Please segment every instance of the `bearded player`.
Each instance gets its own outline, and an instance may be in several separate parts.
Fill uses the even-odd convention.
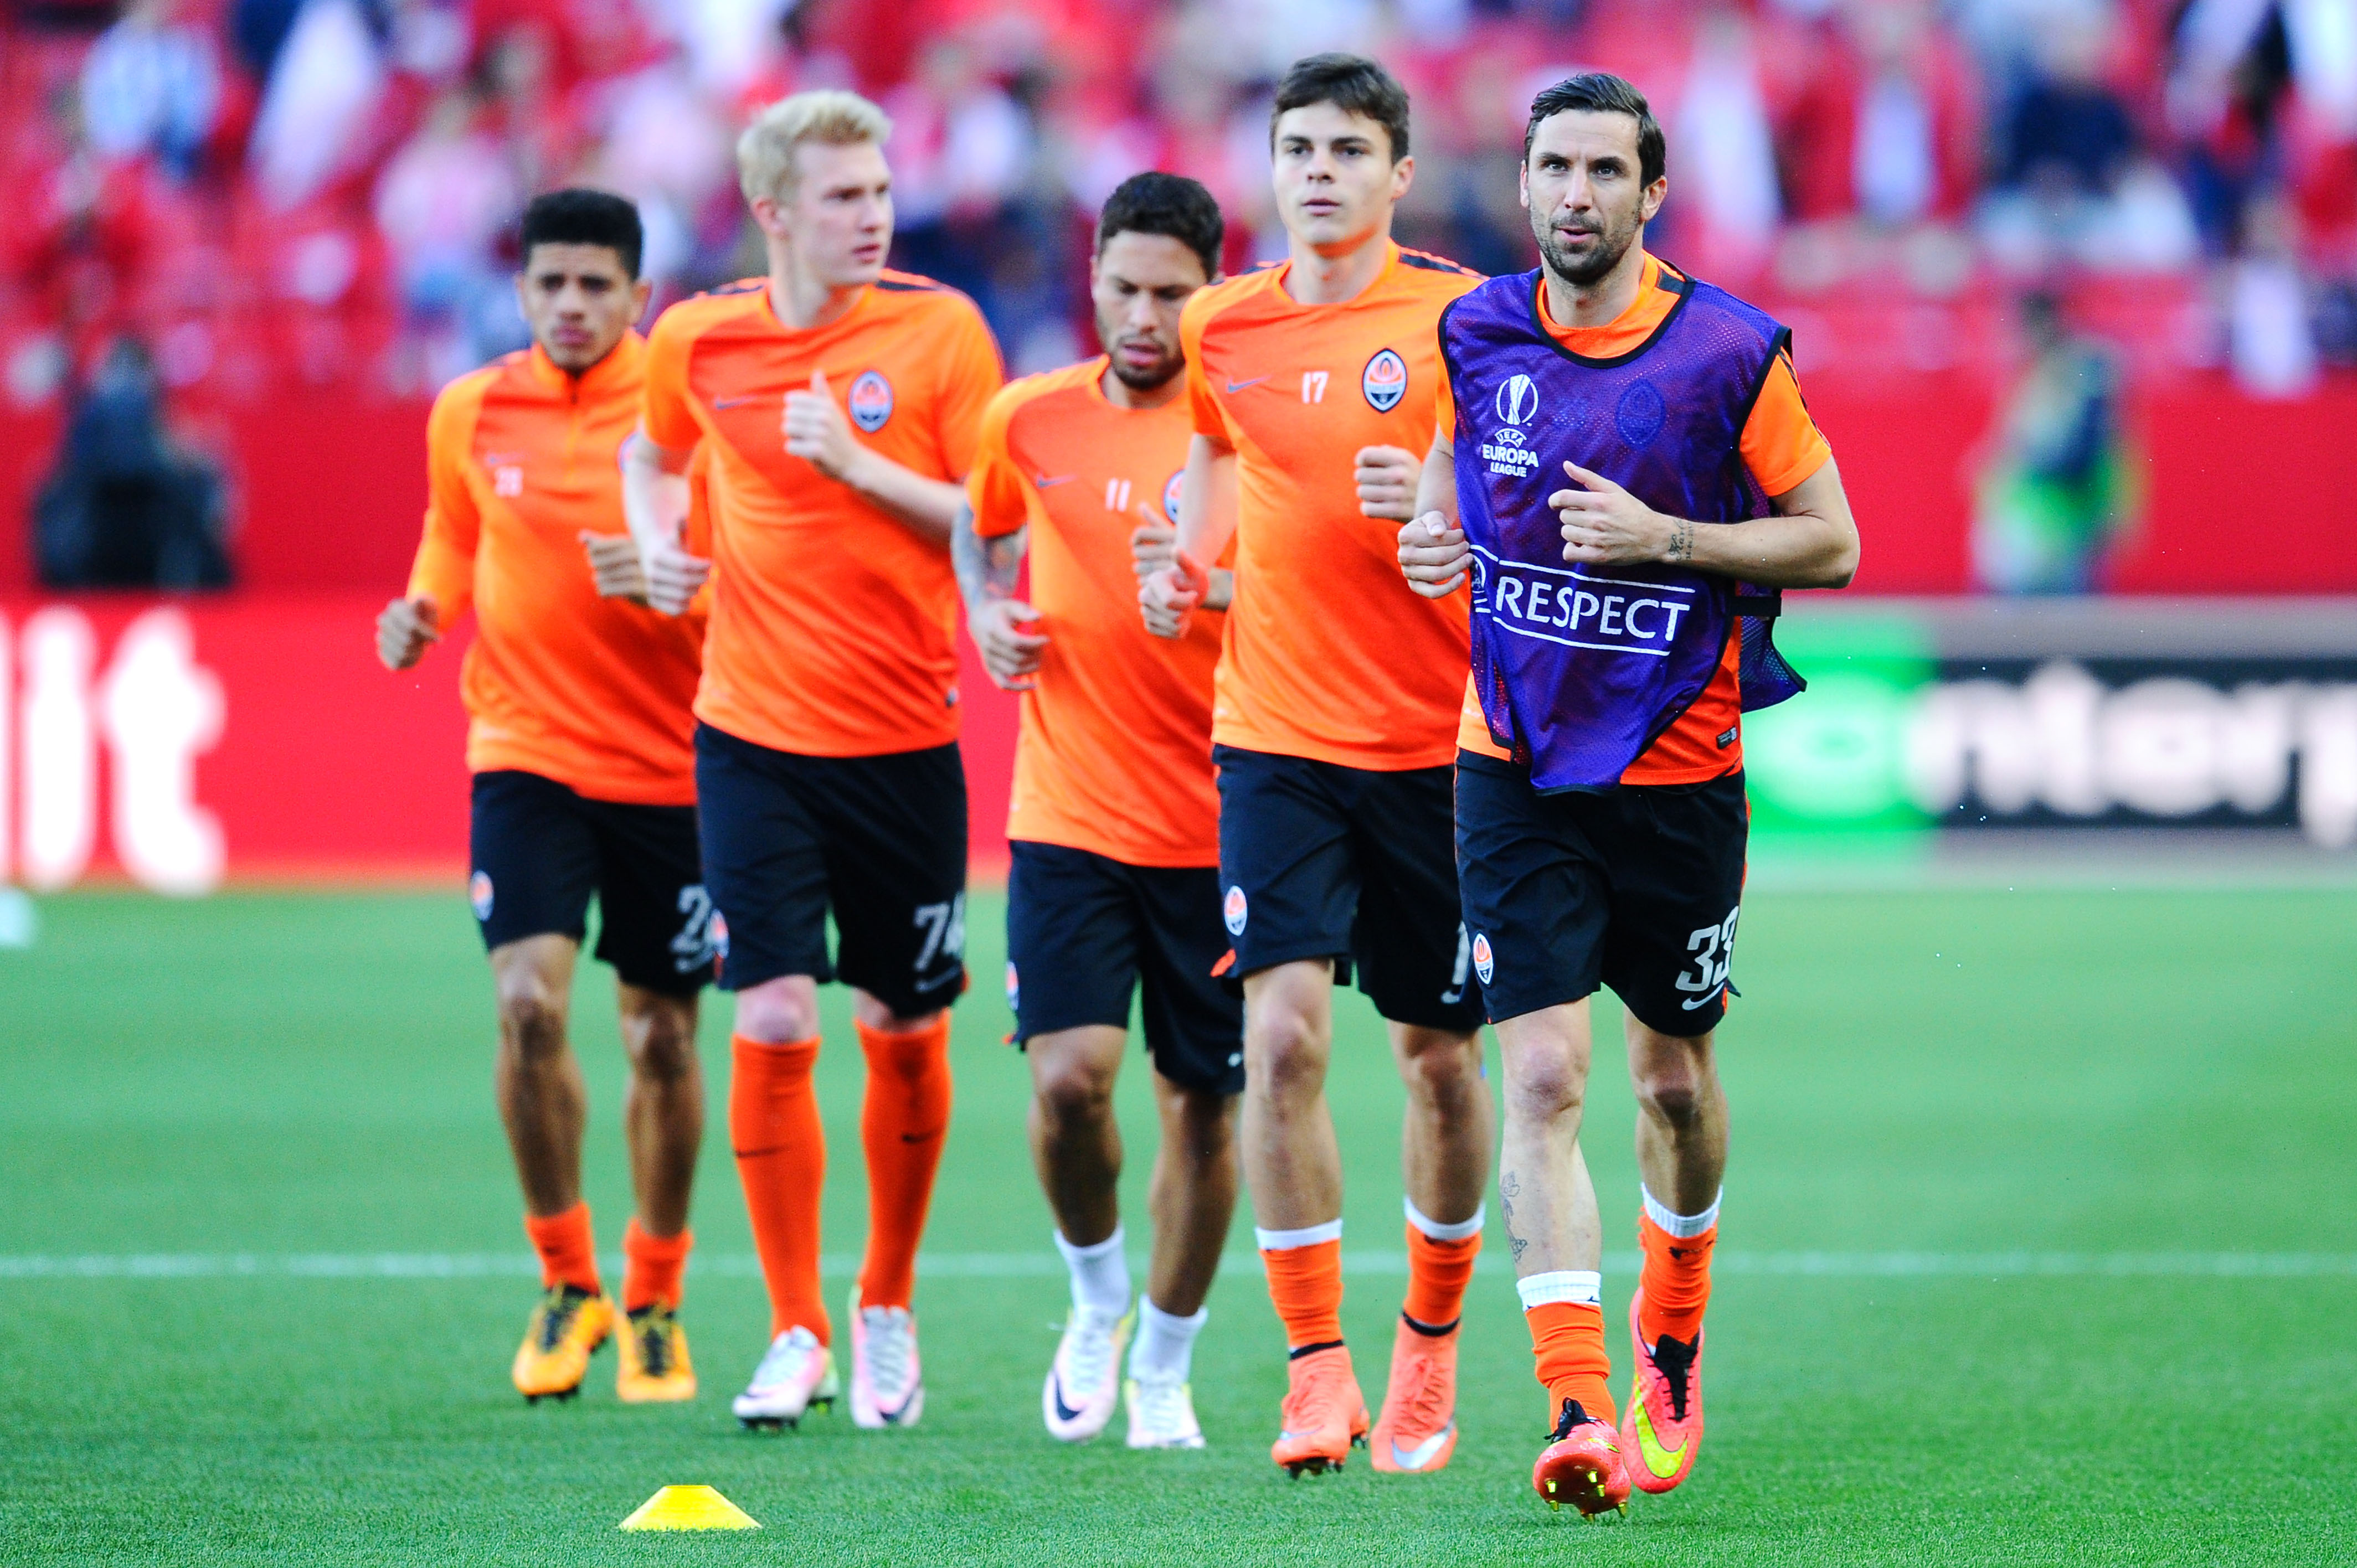
[[[893,225],[885,115],[856,94],[821,91],[783,99],[757,116],[737,146],[741,187],[766,244],[769,274],[671,307],[651,332],[642,423],[624,454],[624,497],[653,605],[677,611],[709,573],[714,599],[695,710],[696,780],[706,880],[721,930],[719,983],[737,993],[729,1128],[772,1311],[770,1347],[733,1410],[748,1424],[788,1425],[838,1394],[830,1317],[820,1297],[819,1220],[826,1151],[811,1075],[820,1045],[817,985],[837,978],[849,985],[868,1074],[861,1122],[870,1195],[866,1256],[849,1304],[852,1416],[862,1428],[909,1427],[922,1414],[923,1387],[912,1303],[913,1267],[950,1115],[949,1006],[962,992],[967,806],[957,742],[956,587],[947,544],[985,404],[1002,381],[995,344],[972,302],[936,283],[884,269]],[[684,467],[699,445],[709,451],[710,562],[681,547]]]
[[[1008,385],[988,408],[956,546],[973,638],[994,681],[1024,695],[1009,816],[1008,994],[1033,1079],[1031,1146],[1071,1277],[1072,1307],[1041,1394],[1050,1434],[1078,1442],[1100,1433],[1125,1387],[1131,1448],[1201,1447],[1188,1370],[1234,1205],[1233,1104],[1244,1082],[1241,1007],[1211,972],[1222,955],[1217,796],[1211,760],[1212,684],[1222,618],[1203,613],[1178,642],[1149,636],[1135,610],[1132,533],[1168,539],[1191,430],[1184,392],[1178,320],[1187,299],[1217,276],[1223,225],[1215,199],[1197,181],[1146,172],[1119,186],[1101,211],[1090,275],[1101,356]],[[1116,1187],[1124,1152],[1112,1102],[1135,993],[1152,1059],[1161,1140],[1148,1196],[1155,1224],[1147,1290],[1134,1310]],[[1028,602],[1015,596],[1027,552],[1031,567]],[[1117,1369],[1135,1326],[1125,1380]]]
[[[617,1316],[599,1280],[589,1210],[580,1193],[586,1089],[565,1032],[573,975],[593,895],[601,909],[597,957],[616,970],[618,1010],[632,1073],[624,1116],[638,1211],[627,1226],[618,1393],[630,1402],[693,1399],[696,1384],[678,1317],[704,1090],[695,1048],[696,999],[712,961],[695,822],[691,704],[698,677],[702,613],[673,619],[600,595],[611,572],[636,563],[624,531],[616,453],[637,422],[646,349],[631,326],[647,305],[639,215],[625,199],[578,188],[537,197],[523,216],[518,295],[534,346],[455,381],[437,397],[428,423],[429,508],[407,592],[379,617],[378,652],[391,670],[408,670],[473,606],[478,628],[461,673],[472,777],[470,895],[498,991],[497,1098],[525,1197],[525,1227],[542,1262],[544,1291],[513,1363],[513,1382],[528,1399],[573,1396]]]
[[[1784,328],[1756,308],[1649,255],[1642,237],[1667,193],[1664,139],[1641,94],[1620,78],[1590,73],[1550,87],[1531,108],[1521,187],[1544,265],[1534,273],[1491,280],[1453,305],[1441,324],[1450,395],[1398,553],[1409,582],[1428,597],[1472,585],[1472,671],[1458,769],[1457,844],[1466,920],[1505,1069],[1501,1203],[1552,1428],[1533,1474],[1540,1496],[1593,1514],[1621,1506],[1631,1487],[1665,1493],[1691,1473],[1703,1434],[1703,1326],[1727,1143],[1727,1107],[1714,1062],[1743,884],[1747,824],[1739,715],[1800,689],[1767,636],[1781,588],[1845,586],[1858,560],[1858,536],[1832,454],[1800,400]],[[1642,1268],[1631,1306],[1633,1387],[1616,1426],[1600,1305],[1598,1207],[1578,1142],[1591,1047],[1589,998],[1602,984],[1620,997],[1637,1116]]]
[[[1269,1288],[1287,1337],[1289,1384],[1272,1458],[1296,1475],[1340,1467],[1369,1422],[1340,1323],[1341,1170],[1324,1086],[1331,1051],[1333,986],[1353,977],[1384,1018],[1407,1098],[1402,1150],[1410,1276],[1371,1457],[1378,1471],[1437,1471],[1451,1458],[1460,1305],[1479,1246],[1492,1130],[1477,1034],[1481,1020],[1446,839],[1467,626],[1462,600],[1418,601],[1397,582],[1396,527],[1409,519],[1440,381],[1434,327],[1443,307],[1481,281],[1460,267],[1392,242],[1392,213],[1412,181],[1407,94],[1378,64],[1351,55],[1318,55],[1295,63],[1278,87],[1271,124],[1275,196],[1289,240],[1286,262],[1206,289],[1189,303],[1181,327],[1193,423],[1174,560],[1152,564],[1140,593],[1149,627],[1177,632],[1205,601],[1208,563],[1234,539],[1234,595],[1218,668],[1212,732],[1219,771],[1222,914],[1247,1010],[1242,1149]]]

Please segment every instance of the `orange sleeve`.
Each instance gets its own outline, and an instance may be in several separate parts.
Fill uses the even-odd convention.
[[[1028,524],[1031,492],[1011,454],[1007,439],[1012,414],[1027,399],[1021,382],[1001,389],[983,413],[973,464],[966,478],[968,501],[974,515],[975,533],[982,538],[998,538],[1018,532]]]
[[[1435,402],[1437,435],[1450,441],[1453,448],[1455,435],[1455,403],[1447,359],[1443,355],[1437,361],[1439,372]]]
[[[444,391],[433,406],[427,425],[428,499],[423,534],[406,588],[407,597],[427,596],[435,601],[437,625],[444,629],[455,625],[471,604],[480,517],[466,478],[468,452],[480,400],[465,383]]]
[[[662,447],[682,451],[695,446],[703,435],[690,396],[687,369],[694,335],[676,306],[659,317],[649,336],[643,383],[641,420],[649,437]]]
[[[1814,474],[1832,456],[1830,446],[1815,424],[1801,394],[1789,350],[1779,350],[1744,428],[1740,441],[1740,454],[1749,471],[1770,497],[1784,495]]]
[[[1202,338],[1211,315],[1209,295],[1212,291],[1205,288],[1192,296],[1183,310],[1180,326],[1182,348],[1186,367],[1186,385],[1194,432],[1232,446],[1235,444],[1224,413],[1213,392],[1211,380],[1203,363]]]
[[[946,472],[952,480],[963,478],[973,467],[984,411],[1004,384],[1005,377],[997,346],[977,308],[963,301],[955,339],[944,347],[936,413],[937,434]]]

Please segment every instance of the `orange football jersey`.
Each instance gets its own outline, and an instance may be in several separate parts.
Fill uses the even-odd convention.
[[[696,716],[732,736],[775,749],[824,757],[866,756],[941,746],[958,736],[955,581],[948,552],[784,449],[783,400],[822,371],[863,445],[926,478],[961,481],[970,467],[982,410],[1003,379],[995,341],[966,296],[920,277],[888,271],[838,321],[806,330],[786,328],[771,309],[766,280],[753,279],[669,307],[650,334],[643,418],[651,438],[668,448],[710,446],[709,493],[713,537],[713,605]]]
[[[1049,638],[1032,691],[1024,693],[1006,833],[1011,839],[1081,848],[1135,866],[1201,867],[1219,864],[1218,798],[1211,754],[1212,683],[1224,615],[1199,612],[1183,639],[1153,637],[1140,622],[1129,535],[1148,516],[1174,522],[1192,424],[1184,397],[1155,409],[1118,408],[1104,396],[1102,381],[1109,360],[1103,358],[1010,383],[989,404],[968,489],[978,534],[996,538],[1028,527],[1029,603],[1041,616],[1037,628]]]
[[[1739,625],[1731,627],[1717,671],[1702,693],[1621,775],[1623,784],[1675,784],[1706,781],[1740,769]],[[1739,437],[1740,456],[1766,495],[1781,496],[1813,475],[1833,454],[1802,399],[1788,351],[1774,361]],[[1644,258],[1637,297],[1620,316],[1600,328],[1566,328],[1553,320],[1543,284],[1536,289],[1538,317],[1550,336],[1577,355],[1608,359],[1638,349],[1666,317],[1680,295],[1664,279],[1666,265],[1648,252]],[[1510,755],[1492,740],[1469,674],[1460,708],[1458,744],[1463,749],[1501,758]],[[1440,392],[1439,428],[1454,430],[1455,406],[1444,370]]]
[[[407,593],[432,597],[446,632],[472,604],[479,627],[462,670],[462,694],[470,716],[467,762],[472,771],[517,768],[546,776],[594,800],[679,806],[694,802],[692,714],[705,621],[700,607],[677,619],[597,595],[579,532],[624,533],[618,451],[639,420],[645,343],[631,332],[606,359],[576,379],[560,371],[535,347],[452,381],[436,399],[428,420],[429,506]]]
[[[1444,306],[1483,280],[1454,263],[1393,245],[1385,271],[1356,298],[1334,305],[1302,305],[1285,291],[1287,263],[1199,291],[1181,317],[1194,429],[1237,452],[1236,591],[1217,674],[1213,737],[1222,744],[1379,771],[1448,765],[1456,754],[1456,715],[1469,655],[1468,603],[1461,595],[1436,604],[1409,592],[1397,569],[1397,523],[1360,513],[1354,477],[1356,452],[1372,445],[1401,447],[1421,457],[1431,443],[1440,377],[1437,324]]]

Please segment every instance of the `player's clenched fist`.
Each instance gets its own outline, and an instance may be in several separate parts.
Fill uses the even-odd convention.
[[[1361,515],[1403,522],[1414,516],[1415,494],[1422,469],[1422,460],[1410,451],[1393,446],[1368,446],[1356,453],[1354,474]]]
[[[395,598],[380,613],[376,625],[378,656],[389,670],[398,671],[412,668],[422,657],[428,647],[439,639],[436,607],[432,598],[422,596],[412,598]]]
[[[1602,564],[1683,561],[1690,556],[1691,524],[1680,524],[1662,516],[1616,482],[1566,461],[1561,466],[1577,487],[1551,493],[1546,504],[1558,514],[1566,562]],[[1680,554],[1680,527],[1687,542],[1684,554]]]
[[[611,534],[582,530],[577,536],[586,552],[597,593],[602,597],[619,598],[640,605],[647,605],[649,596],[646,567],[636,542],[628,533]]]
[[[1147,630],[1157,637],[1176,639],[1185,634],[1193,610],[1200,605],[1209,582],[1201,568],[1184,553],[1175,551],[1169,562],[1142,577],[1140,588],[1141,607]]]
[[[823,371],[815,371],[808,389],[787,392],[784,403],[783,430],[787,453],[806,459],[829,479],[844,480],[864,452],[843,413],[832,397]]]
[[[691,554],[675,543],[662,542],[640,548],[640,567],[644,584],[644,602],[662,615],[682,616],[711,574],[711,562]]]
[[[1413,590],[1422,596],[1437,599],[1448,596],[1468,580],[1473,554],[1461,528],[1453,527],[1440,511],[1430,510],[1406,523],[1399,532],[1398,556],[1403,573]]]
[[[1051,639],[1036,630],[1040,619],[1039,610],[1018,599],[995,599],[969,610],[971,633],[991,681],[1002,690],[1019,692],[1034,690],[1042,651]]]

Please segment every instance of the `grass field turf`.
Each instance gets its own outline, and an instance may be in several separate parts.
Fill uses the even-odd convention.
[[[1065,1293],[1055,1273],[927,1277],[919,1289],[930,1404],[913,1434],[858,1434],[840,1412],[779,1438],[737,1433],[725,1408],[760,1349],[767,1321],[725,1138],[726,1004],[705,1020],[713,1107],[696,1219],[703,1257],[686,1307],[705,1396],[689,1408],[620,1408],[607,1351],[576,1404],[525,1408],[504,1373],[534,1282],[522,1274],[454,1278],[0,1278],[0,1561],[16,1562],[699,1563],[2323,1563],[2357,1557],[2357,1189],[2350,1183],[2357,892],[2320,891],[1755,893],[1746,909],[1738,1006],[1721,1040],[1737,1118],[1723,1257],[1711,1317],[1710,1439],[1689,1486],[1600,1528],[1547,1513],[1527,1491],[1543,1410],[1509,1281],[1492,1257],[1469,1304],[1458,1459],[1441,1477],[1286,1481],[1265,1458],[1283,1377],[1279,1334],[1249,1264],[1223,1275],[1195,1368],[1208,1453],[1148,1455],[1054,1444],[1039,1428],[1037,1395]],[[194,905],[88,894],[46,902],[40,946],[0,958],[8,1093],[0,1098],[0,1260],[140,1254],[522,1253],[516,1196],[489,1098],[488,977],[457,897],[230,896]],[[1025,1077],[1001,1036],[999,906],[979,897],[971,924],[975,989],[958,1015],[958,1110],[929,1240],[938,1254],[1047,1254],[1047,1223],[1020,1140]],[[1372,1014],[1346,999],[1333,1091],[1350,1175],[1348,1249],[1397,1254],[1396,1088]],[[594,1092],[588,1189],[609,1251],[629,1209],[618,1132],[619,1069],[604,972],[585,966],[575,1026]],[[1766,1273],[1805,1250],[1854,1253],[2140,1255],[2148,1274],[1875,1275]],[[856,1122],[859,1068],[837,993],[820,1072],[833,1151],[827,1252],[854,1253],[863,1229]],[[662,1483],[710,1482],[769,1527],[739,1536],[627,1537],[612,1527]],[[1626,1075],[1600,1055],[1587,1141],[1616,1251],[1633,1244]],[[1379,1397],[1400,1279],[1353,1273],[1344,1314],[1371,1399]],[[2298,1277],[2187,1276],[2152,1253],[2323,1254]],[[1141,1069],[1124,1084],[1134,1193],[1151,1155]],[[1625,1387],[1626,1268],[1607,1273],[1617,1392]]]

